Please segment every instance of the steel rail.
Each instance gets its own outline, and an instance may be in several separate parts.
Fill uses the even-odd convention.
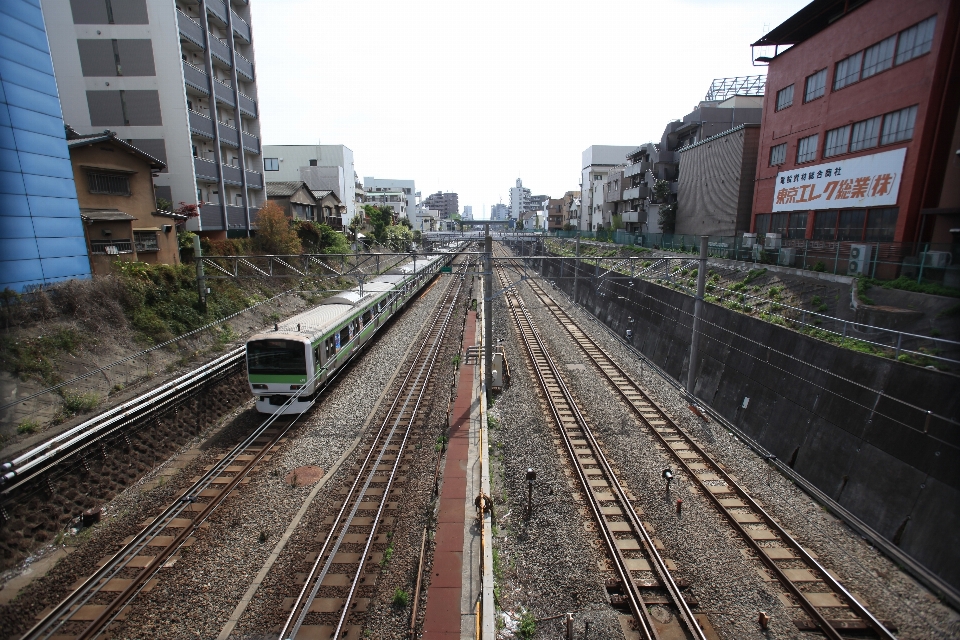
[[[850,610],[880,637],[889,640],[894,640],[895,636],[874,616],[799,543],[785,530],[708,454],[675,422],[662,407],[645,392],[639,384],[630,377],[598,343],[577,326],[575,322],[538,283],[531,282],[531,289],[583,352],[620,395],[640,420],[692,479],[696,481],[702,492],[729,522],[740,536],[811,617],[824,634],[835,640],[842,638],[833,625],[810,601],[762,546],[750,536],[748,530],[722,502],[718,495],[710,491],[691,465],[650,421],[651,417],[643,413],[644,404],[678,436],[699,458],[698,462],[710,466],[704,473],[712,473],[725,483],[743,504],[761,518],[761,522],[779,536],[779,541],[798,555],[798,559],[817,573],[820,580],[845,600]]]
[[[382,459],[392,442],[399,423],[406,413],[412,394],[419,389],[416,403],[409,415],[407,428],[400,445],[363,552],[338,623],[336,637],[345,622],[371,544],[374,538],[404,451],[405,446],[426,386],[425,382],[430,378],[450,318],[462,287],[462,279],[454,292],[452,282],[429,326],[426,336],[414,357],[414,362],[420,361],[420,367],[410,367],[351,485],[297,597],[278,638],[293,638],[297,635],[344,539],[362,503],[362,498],[372,482]],[[358,491],[360,480],[366,478],[362,489]],[[343,516],[351,504],[352,508],[348,516]],[[376,463],[370,463],[376,453]],[[334,542],[334,533],[339,532]],[[325,557],[327,562],[320,566]]]
[[[633,506],[577,404],[562,378],[519,294],[512,290],[506,297],[518,326],[529,356],[572,461],[579,459],[556,401],[549,388],[552,383],[560,390],[569,412],[590,445],[594,459],[598,461],[617,497],[636,537],[640,538],[657,576],[672,600],[688,632],[698,640],[705,640],[705,636],[649,534],[643,526]],[[641,626],[641,630],[647,638],[659,638],[659,635],[624,559],[609,528],[584,470],[578,463],[574,465],[602,534],[614,559],[635,618]],[[553,380],[549,383],[544,376],[544,364]],[[507,278],[500,269],[501,285],[507,285]]]

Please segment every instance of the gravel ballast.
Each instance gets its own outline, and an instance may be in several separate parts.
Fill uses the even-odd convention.
[[[668,553],[677,562],[679,574],[692,582],[692,589],[720,635],[725,638],[797,638],[805,636],[791,623],[791,612],[779,601],[780,584],[766,582],[759,576],[760,561],[745,559],[741,552],[747,547],[686,477],[679,479],[667,497],[660,473],[672,461],[623,404],[549,312],[541,308],[526,285],[519,287],[557,362],[586,365],[584,371],[569,371],[568,381],[627,484],[641,501]],[[960,617],[850,529],[826,511],[731,434],[715,423],[708,424],[691,414],[675,387],[646,368],[641,379],[639,360],[619,343],[597,320],[557,291],[549,290],[554,299],[623,367],[635,377],[661,406],[747,489],[784,528],[840,577],[841,583],[860,598],[876,617],[893,622],[900,638],[952,638],[960,636]],[[755,622],[760,609],[772,616],[771,629],[765,635]],[[676,497],[684,499],[682,517],[675,514]]]

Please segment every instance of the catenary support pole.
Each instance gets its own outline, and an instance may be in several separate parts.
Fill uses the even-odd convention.
[[[704,235],[700,239],[700,251],[695,304],[688,373],[687,391],[690,396],[694,396],[694,390],[698,360],[698,353],[700,337],[700,324],[705,288],[708,248],[708,236]]]
[[[492,252],[492,237],[490,233],[490,225],[485,225],[487,233],[485,237],[484,248],[485,253],[484,260],[484,306],[483,310],[484,332],[483,340],[484,344],[484,350],[485,384],[488,391],[492,388],[492,354],[493,344],[492,327],[493,286],[492,271],[493,267]]]
[[[200,306],[202,311],[206,312],[207,305],[206,298],[206,282],[202,260],[202,250],[199,235],[195,235],[193,239],[194,249],[194,254],[196,262],[196,270],[199,299]]]
[[[576,305],[577,302],[579,269],[580,263],[579,257],[580,255],[580,236],[578,231],[575,244],[575,258],[573,266],[574,266],[574,277],[573,300]]]

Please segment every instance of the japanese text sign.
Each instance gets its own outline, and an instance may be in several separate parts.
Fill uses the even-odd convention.
[[[896,205],[906,150],[902,148],[891,151],[795,169],[777,174],[774,192],[773,212],[786,211]]]

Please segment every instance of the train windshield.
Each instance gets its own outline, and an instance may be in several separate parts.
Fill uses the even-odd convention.
[[[306,348],[304,343],[290,340],[269,339],[248,342],[247,347],[248,374],[301,375],[306,375]]]

